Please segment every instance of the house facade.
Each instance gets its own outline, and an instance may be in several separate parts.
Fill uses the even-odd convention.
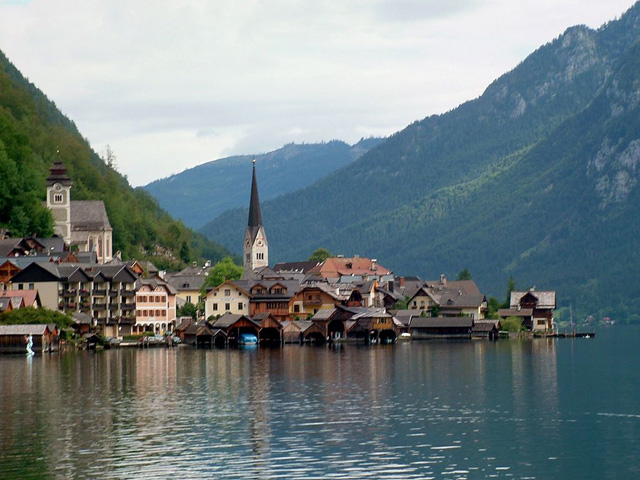
[[[139,278],[136,284],[135,303],[135,324],[133,330],[135,334],[140,334],[146,331],[151,331],[157,334],[162,334],[173,331],[176,326],[176,290],[166,282],[158,278]]]
[[[220,316],[228,313],[238,315],[249,315],[250,309],[249,305],[251,297],[250,293],[246,289],[246,282],[238,282],[226,281],[208,292],[204,299],[205,319]]]

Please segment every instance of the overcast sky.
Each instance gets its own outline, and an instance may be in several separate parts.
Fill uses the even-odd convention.
[[[480,95],[490,82],[515,66],[538,47],[560,35],[569,25],[584,24],[595,28],[618,17],[633,4],[633,0],[350,0],[191,0],[0,0],[0,48],[23,74],[38,87],[72,120],[98,153],[104,154],[107,143],[117,155],[117,168],[136,186],[224,156],[268,152],[290,142],[316,142],[339,139],[352,143],[370,135],[387,136],[428,115],[442,113]]]

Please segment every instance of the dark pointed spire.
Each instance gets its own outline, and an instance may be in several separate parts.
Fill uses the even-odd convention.
[[[256,175],[256,171],[255,166],[256,160],[254,157],[253,162],[253,169],[250,204],[248,223],[248,227],[252,228],[252,230],[257,231],[258,227],[262,226],[262,221],[259,198],[258,193],[258,189]],[[251,236],[255,236],[255,234]]]

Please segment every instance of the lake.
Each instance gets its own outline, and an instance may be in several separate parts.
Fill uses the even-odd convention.
[[[640,478],[640,377],[637,352],[640,328],[616,327],[598,330],[596,338],[480,341],[427,341],[393,345],[317,347],[289,345],[279,349],[220,350],[194,350],[190,348],[69,352],[28,358],[20,356],[0,356],[0,478],[162,478],[395,479],[430,478],[603,479]]]

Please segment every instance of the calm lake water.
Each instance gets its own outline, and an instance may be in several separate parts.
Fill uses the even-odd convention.
[[[65,353],[27,358],[20,356],[0,356],[0,478],[150,478],[407,479],[418,478],[617,479],[640,478],[640,377],[637,352],[640,328],[618,327],[598,331],[597,338],[514,341],[417,342],[387,346],[289,347],[274,349],[196,351],[188,348]]]

